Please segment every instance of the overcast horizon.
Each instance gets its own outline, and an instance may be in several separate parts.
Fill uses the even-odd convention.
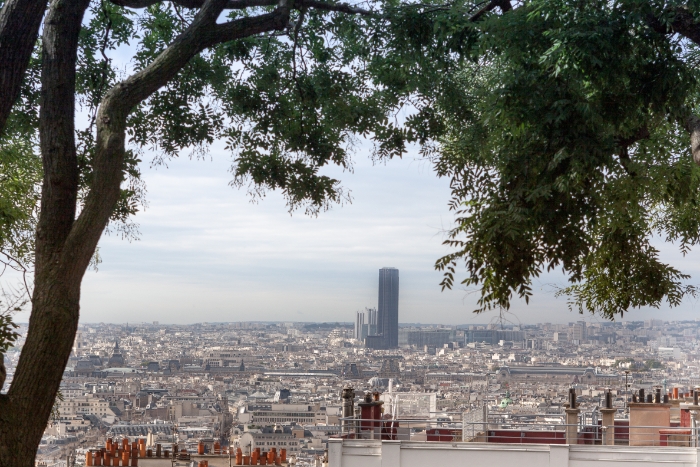
[[[134,217],[140,231],[140,240],[131,242],[106,234],[98,246],[102,260],[98,272],[88,271],[82,285],[81,322],[159,322],[177,324],[204,322],[269,321],[352,322],[355,311],[377,305],[378,269],[389,266],[400,269],[400,322],[456,325],[486,323],[497,320],[498,311],[473,316],[477,295],[461,289],[440,291],[441,273],[434,270],[434,261],[449,251],[442,244],[445,230],[451,228],[453,216],[448,209],[449,180],[437,178],[430,164],[411,155],[374,165],[365,150],[354,155],[353,174],[329,167],[324,172],[340,179],[345,188],[351,190],[353,202],[310,217],[299,211],[290,216],[280,193],[270,193],[253,204],[245,189],[230,188],[230,156],[214,147],[211,160],[197,161],[185,157],[168,162],[168,167],[150,167],[148,157],[142,167],[147,189],[148,208]],[[555,286],[566,286],[566,279],[559,273],[548,273],[534,281],[530,306],[515,298],[507,320],[516,323],[590,321],[606,321],[599,317],[569,312],[564,298],[554,298]],[[662,317],[666,320],[696,319],[697,300],[688,299],[677,309],[633,310],[625,314],[624,321]],[[664,258],[669,258],[683,271],[700,278],[695,251],[684,259],[670,246],[659,243]],[[28,321],[27,312],[16,315],[17,322]],[[458,281],[465,277],[462,265],[457,270]]]

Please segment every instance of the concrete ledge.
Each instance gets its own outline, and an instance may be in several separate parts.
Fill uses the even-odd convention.
[[[700,451],[696,448],[648,446],[557,445],[535,444],[449,443],[406,441],[354,440],[332,440],[329,445],[329,467],[424,467],[428,465],[484,465],[488,467],[497,467],[508,465],[519,467],[607,467],[624,462],[642,464],[646,467],[670,467],[669,463],[679,467],[700,467]]]

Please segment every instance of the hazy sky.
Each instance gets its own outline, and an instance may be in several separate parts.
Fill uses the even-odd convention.
[[[114,236],[105,236],[99,244],[102,261],[98,272],[87,271],[82,289],[81,318],[83,322],[130,322],[157,321],[171,323],[262,320],[319,321],[352,321],[356,310],[377,304],[378,268],[389,266],[400,269],[400,322],[442,323],[446,324],[485,323],[497,318],[496,313],[474,316],[475,296],[461,289],[440,292],[441,273],[434,270],[434,261],[448,251],[442,246],[443,232],[451,226],[453,217],[446,207],[449,196],[448,180],[436,178],[431,166],[411,155],[374,166],[366,149],[357,151],[353,174],[331,169],[325,172],[341,179],[344,186],[352,192],[353,202],[311,218],[298,211],[290,216],[281,195],[272,192],[256,205],[244,191],[229,187],[230,155],[215,147],[212,161],[173,160],[168,167],[149,168],[148,156],[143,166],[143,177],[147,185],[149,208],[135,217],[141,232],[139,241],[129,243]],[[568,312],[565,299],[554,299],[552,283],[567,284],[561,274],[551,274],[534,282],[535,295],[529,306],[516,300],[509,318],[517,322],[566,322],[584,319],[595,322],[598,318]],[[675,310],[633,310],[625,319],[646,319],[654,315],[667,319],[693,319],[700,314],[696,301],[688,301]],[[671,248],[663,247],[664,254],[700,284],[698,252],[682,259]],[[115,64],[129,70],[134,46],[125,46],[112,53]],[[83,125],[87,116],[79,114],[77,118]],[[27,314],[20,314],[18,320],[27,321]]]
[[[448,180],[436,178],[429,164],[410,155],[374,166],[366,153],[356,153],[354,173],[327,172],[341,177],[344,186],[352,191],[353,203],[336,207],[313,218],[296,211],[291,217],[281,196],[275,192],[254,204],[244,190],[230,188],[230,155],[214,149],[212,161],[174,160],[168,168],[143,166],[143,177],[147,183],[149,207],[135,218],[140,225],[141,240],[129,243],[114,236],[105,236],[100,243],[101,264],[98,272],[88,271],[83,284],[81,322],[139,322],[156,320],[169,323],[262,320],[318,321],[352,321],[356,310],[377,304],[378,269],[387,265],[400,269],[400,321],[444,324],[485,323],[496,318],[495,313],[473,316],[475,297],[463,290],[440,291],[441,274],[433,269],[434,261],[447,251],[441,244],[444,230],[451,226],[452,216],[446,205],[449,198]],[[554,299],[551,283],[565,284],[562,276],[554,274],[534,282],[535,297],[528,306],[516,300],[510,319],[517,322],[570,322],[582,317],[567,310],[565,299]],[[699,311],[694,300],[674,310],[633,310],[627,319],[645,319],[654,315],[667,319],[695,319]],[[699,277],[696,252],[683,260],[673,253],[674,263]],[[599,318],[585,316],[588,322]]]

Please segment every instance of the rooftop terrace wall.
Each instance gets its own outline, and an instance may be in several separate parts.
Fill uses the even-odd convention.
[[[522,445],[475,443],[441,443],[398,441],[329,439],[329,467],[405,467],[450,466],[549,467],[620,467],[633,465],[647,467],[700,467],[700,450],[696,448],[653,447],[562,445]]]

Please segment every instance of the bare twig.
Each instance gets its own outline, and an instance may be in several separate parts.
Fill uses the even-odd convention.
[[[22,274],[22,279],[25,290],[27,297],[31,297],[32,293],[27,281],[27,275],[34,273],[24,263],[17,258],[9,254],[5,251],[0,250],[0,254],[7,258],[6,260],[0,259],[0,261],[3,265],[3,271],[0,275],[1,276],[5,271],[8,267],[13,270]]]

